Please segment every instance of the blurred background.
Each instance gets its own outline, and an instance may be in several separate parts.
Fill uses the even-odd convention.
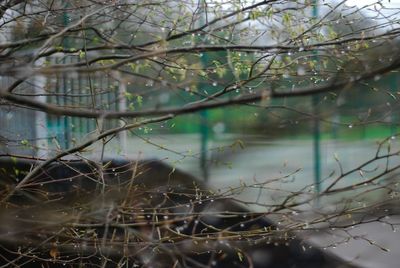
[[[203,181],[208,187],[217,191],[236,189],[232,195],[253,211],[264,212],[267,206],[279,204],[290,194],[301,192],[295,199],[300,201],[320,194],[341,177],[335,187],[350,187],[376,175],[381,178],[364,187],[318,198],[301,206],[293,213],[304,212],[311,217],[321,209],[336,211],[344,201],[350,209],[397,197],[398,175],[395,170],[387,175],[378,175],[399,165],[398,154],[390,158],[375,158],[381,154],[395,152],[400,149],[398,141],[399,121],[399,76],[397,70],[376,75],[359,81],[364,74],[376,68],[383,68],[395,60],[400,50],[398,32],[400,1],[351,1],[278,1],[266,9],[253,9],[246,14],[250,18],[232,28],[223,26],[232,22],[228,19],[203,31],[163,42],[154,50],[201,45],[210,46],[227,46],[232,45],[255,46],[296,45],[296,50],[282,48],[271,50],[234,50],[226,49],[156,56],[129,62],[117,71],[87,73],[76,71],[34,75],[22,82],[13,92],[18,95],[66,108],[88,108],[105,111],[153,111],[185,107],[220,98],[226,100],[266,93],[260,102],[226,106],[180,115],[170,120],[119,133],[65,159],[118,159],[133,160],[158,159]],[[0,154],[13,157],[47,158],[84,142],[104,131],[134,122],[140,118],[111,119],[56,116],[0,101]],[[133,46],[151,45],[155,36],[167,39],[173,30],[182,29],[191,18],[199,26],[235,9],[235,3],[227,1],[207,1],[204,7],[195,1],[180,5],[180,1],[172,1],[159,6],[139,6],[133,15],[125,15],[123,6],[113,9],[115,17],[127,16],[126,20],[95,18],[92,23],[104,22],[100,29],[115,39]],[[399,256],[397,230],[379,222],[377,226],[361,225],[359,237],[366,233],[383,234],[375,238],[393,250],[388,260],[377,247],[372,253],[366,250],[368,243],[364,240],[333,247],[341,237],[334,229],[329,235],[305,234],[304,239],[365,267],[392,267]],[[67,34],[52,49],[59,51],[34,63],[41,68],[77,63],[98,57],[102,51],[81,51],[81,35]],[[44,30],[42,24],[28,16],[20,20],[13,20],[1,34],[2,40],[15,41],[34,36]],[[0,86],[8,89],[22,74],[9,74],[5,71],[10,63],[17,66],[19,60],[32,55],[38,47],[26,45],[16,53],[16,57],[1,65]],[[347,80],[351,81],[338,90],[305,96],[269,97],[269,92],[288,93]],[[70,11],[68,4],[50,19],[57,27],[67,27],[77,20],[78,15]],[[185,14],[197,5],[200,9],[177,21],[170,19],[178,14]],[[102,43],[97,34],[87,33],[92,44]],[[9,10],[2,19],[15,18],[17,11]],[[31,13],[44,7],[32,1]],[[358,39],[353,43],[340,43],[345,37]],[[123,58],[119,50],[110,50],[112,55]],[[101,66],[115,63],[107,59],[97,64]],[[253,74],[267,67],[268,71],[259,76]],[[168,16],[162,12],[167,6],[172,11]],[[256,3],[251,1],[239,1],[244,6]],[[149,16],[151,11],[159,15]],[[367,255],[375,256],[373,261]]]

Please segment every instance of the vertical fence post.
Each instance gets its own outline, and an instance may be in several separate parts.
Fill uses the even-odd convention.
[[[397,131],[398,109],[396,104],[394,107],[391,107],[391,135],[395,135]],[[398,78],[397,73],[392,73],[391,77],[390,78],[390,89],[393,95],[394,94],[395,96],[397,89],[397,84]]]
[[[36,138],[36,147],[37,145],[36,157],[41,158],[47,158],[48,154],[48,129],[46,124],[47,120],[47,114],[41,111],[35,111],[35,133],[34,138]],[[46,103],[46,95],[39,96],[46,91],[44,89],[46,85],[46,77],[41,75],[37,75],[33,78],[34,80],[34,94],[40,95],[34,98],[39,102]],[[37,65],[42,65],[44,60],[42,59],[34,63]]]
[[[63,118],[59,116],[48,116],[46,122],[47,120],[47,128],[53,133],[51,133],[57,141],[62,148],[68,148],[70,141],[69,139],[70,135],[66,132],[70,130],[68,117],[66,116]],[[66,93],[67,89],[67,79],[66,75],[56,76],[56,93]],[[66,27],[69,21],[69,17],[67,11],[63,10],[63,26]],[[62,96],[62,94],[54,96],[54,101],[58,104],[65,104]],[[69,46],[68,37],[64,37],[63,42],[63,47],[68,48]],[[66,2],[63,8],[66,8],[70,5]]]
[[[208,117],[209,115],[207,110],[204,110],[200,111],[200,134],[201,136],[200,167],[204,181],[208,183],[209,173],[207,162],[208,141],[209,137],[208,122]],[[202,12],[200,22],[202,25],[204,22],[204,16],[206,16],[206,0],[198,0],[201,1]],[[204,68],[206,66],[208,57],[205,55],[208,53],[204,53],[204,54],[201,58],[201,63]]]
[[[120,78],[118,82],[117,106],[117,110],[120,111],[126,111],[128,106],[127,103],[126,97],[127,87],[125,82],[121,78],[119,72],[118,74],[118,78]],[[118,133],[119,141],[119,145],[121,148],[122,153],[125,154],[127,153],[127,131],[121,131]],[[124,123],[122,120],[119,120],[119,125],[123,127]]]
[[[314,117],[313,128],[313,144],[314,166],[314,177],[315,191],[318,195],[321,190],[321,165],[320,161],[321,156],[320,151],[321,151],[320,147],[321,137],[320,131],[319,112],[319,107],[318,107],[320,99],[318,94],[314,94],[312,97],[312,104]],[[313,0],[312,15],[313,18],[316,19],[318,18],[318,0]],[[318,60],[317,53],[315,50],[313,59]]]
[[[202,175],[206,183],[208,180],[209,174],[207,162],[208,138],[209,140],[208,125],[208,111],[203,109],[200,113],[201,120],[200,125],[201,143],[201,147],[200,168],[201,166]]]
[[[70,148],[71,131],[69,119],[67,116],[64,116],[62,124],[64,124],[59,126],[63,132],[62,134],[63,140],[63,144],[66,148]],[[62,88],[64,95],[68,90],[68,82],[67,75],[63,74],[62,80],[63,86],[62,84]],[[67,27],[69,23],[69,16],[66,10],[63,13],[63,23],[64,27]],[[64,37],[63,44],[64,48],[69,48],[70,46],[69,42],[68,37]],[[68,98],[64,97],[63,104],[67,104],[67,99]],[[65,6],[65,8],[69,8],[69,3],[67,2]],[[64,59],[65,64],[66,63],[66,59]]]

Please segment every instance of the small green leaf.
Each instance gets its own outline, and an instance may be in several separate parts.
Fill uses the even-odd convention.
[[[130,70],[135,71],[136,69],[136,65],[133,63],[129,63],[128,66],[132,69]]]
[[[282,16],[283,22],[283,24],[286,25],[290,25],[291,23],[291,14],[289,13],[284,13],[283,18]]]
[[[124,92],[124,94],[127,99],[127,100],[131,101],[133,97],[132,93],[128,92]]]
[[[85,57],[85,52],[81,50],[79,52],[79,57],[80,59],[84,59]]]
[[[271,9],[268,9],[267,14],[266,14],[269,19],[271,19],[274,13],[274,12],[273,8],[269,8]]]
[[[243,261],[243,255],[239,250],[237,253],[238,257],[241,262]]]
[[[139,95],[138,95],[136,100],[137,102],[139,107],[142,106],[143,101],[143,97]]]
[[[29,144],[29,141],[25,139],[23,141],[22,139],[20,143],[25,146]]]

